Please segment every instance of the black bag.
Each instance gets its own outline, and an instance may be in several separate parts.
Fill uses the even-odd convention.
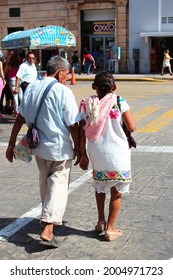
[[[36,125],[37,118],[41,108],[43,102],[48,92],[51,88],[57,81],[58,80],[53,80],[47,87],[44,92],[41,99],[37,112],[35,119],[35,122],[30,125],[27,132],[26,137],[29,148],[30,149],[35,149],[39,142],[39,137]]]
[[[136,148],[137,144],[137,143],[134,138],[131,134],[131,132],[129,132],[124,122],[123,123],[123,127],[122,125],[125,134],[127,138],[127,140],[129,144],[129,148],[133,148],[132,147]],[[120,102],[119,103],[120,96],[117,96],[117,104],[119,108],[120,112],[121,111]]]

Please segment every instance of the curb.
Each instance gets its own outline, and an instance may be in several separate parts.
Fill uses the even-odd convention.
[[[162,79],[153,77],[154,78],[125,78],[115,77],[115,81],[138,81],[136,82],[140,81],[138,82],[142,81],[155,82],[162,82],[173,81],[173,79],[169,78]],[[76,81],[93,81],[94,79],[94,77],[87,77],[89,78],[81,77],[76,77]]]

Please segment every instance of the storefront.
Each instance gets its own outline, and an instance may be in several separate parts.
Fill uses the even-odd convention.
[[[104,15],[103,17],[103,12],[100,10],[95,10],[85,11],[83,12],[82,29],[82,41],[81,39],[82,55],[83,55],[85,50],[89,50],[92,54],[95,59],[96,63],[96,68],[97,70],[101,70],[103,69],[108,70],[109,68],[109,61],[111,57],[111,48],[115,46],[116,44],[116,38],[115,33],[116,35],[115,16],[115,12],[113,9],[109,9],[104,11]]]
[[[98,61],[98,69],[107,69],[110,58],[110,50],[113,46],[117,46],[121,48],[121,63],[119,63],[119,73],[127,73],[128,45],[128,4],[129,0],[67,0],[59,1],[55,0],[47,1],[43,1],[39,5],[37,0],[33,0],[31,4],[29,0],[23,2],[16,0],[14,6],[11,1],[4,1],[0,3],[1,13],[0,26],[1,24],[0,35],[0,39],[16,30],[27,30],[50,25],[56,25],[66,28],[74,34],[76,38],[76,47],[68,48],[67,55],[68,60],[71,62],[72,55],[74,50],[78,50],[81,60],[82,60],[85,48],[99,56]],[[53,48],[51,45],[51,49],[42,50],[45,60],[43,67],[47,59],[52,55]]]
[[[139,65],[139,73],[161,73],[162,64],[163,58],[163,53],[165,49],[169,49],[171,58],[173,55],[173,17],[171,13],[173,9],[173,0],[157,0],[149,1],[129,0],[129,56],[128,60],[129,66],[129,73],[135,73],[135,68],[137,61]],[[139,55],[137,59],[133,56],[135,48],[139,50]]]
[[[162,65],[163,61],[163,54],[165,49],[169,49],[170,53],[169,53],[172,58],[173,56],[173,48],[172,50],[173,44],[173,32],[150,32],[146,33],[141,33],[140,35],[145,38],[145,39],[148,43],[149,52],[150,56],[150,72],[153,73],[161,72]],[[169,62],[172,64],[172,68],[173,66],[172,60]]]

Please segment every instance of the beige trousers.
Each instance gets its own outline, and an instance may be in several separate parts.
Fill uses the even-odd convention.
[[[70,173],[72,164],[72,160],[59,161],[55,161],[45,160],[40,158],[36,155],[36,160],[39,171],[39,180],[40,192],[42,207],[41,222],[43,221],[48,223],[52,223],[56,225],[61,225],[67,202],[70,177]]]

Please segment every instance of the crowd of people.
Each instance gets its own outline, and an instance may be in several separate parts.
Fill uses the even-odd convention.
[[[28,84],[36,80],[38,76],[36,67],[35,62],[35,57],[34,52],[30,51],[27,54],[25,58],[21,58],[18,52],[14,50],[10,50],[5,58],[1,50],[0,53],[0,117],[2,118],[4,117],[3,113],[12,114],[12,116],[16,117],[18,113],[18,107],[21,102],[23,96],[23,92],[24,92]],[[90,54],[90,52],[84,49],[84,53],[82,62],[82,64],[77,50],[73,52],[71,60],[71,66],[70,68],[76,70],[74,71],[80,75],[82,72],[89,75],[94,72],[96,68],[96,64],[97,58],[94,59],[94,55]]]
[[[40,197],[42,205],[42,211],[40,220],[40,224],[42,228],[40,235],[40,242],[53,248],[58,247],[59,243],[54,236],[54,227],[62,224],[62,221],[67,204],[70,175],[73,160],[75,159],[74,165],[79,165],[82,170],[87,170],[90,159],[93,169],[93,184],[98,212],[98,220],[95,227],[96,233],[105,232],[105,240],[110,241],[115,240],[123,234],[121,230],[116,228],[116,222],[121,203],[121,195],[129,190],[130,183],[132,179],[131,170],[131,153],[126,136],[122,126],[123,121],[130,132],[135,131],[135,125],[130,108],[125,99],[120,96],[120,101],[121,111],[117,103],[117,97],[115,93],[116,86],[113,75],[109,72],[103,71],[96,74],[92,87],[96,91],[96,95],[89,98],[82,99],[79,108],[76,103],[75,98],[71,89],[66,84],[71,65],[66,59],[58,55],[51,57],[47,64],[47,77],[41,80],[36,80],[34,75],[28,72],[28,78],[21,75],[21,68],[28,66],[31,67],[34,60],[34,54],[30,52],[27,56],[27,60],[20,65],[16,75],[17,76],[13,90],[13,94],[17,93],[18,89],[18,85],[17,80],[20,79],[21,84],[25,82],[26,87],[20,104],[18,107],[18,113],[10,135],[9,143],[6,152],[6,157],[10,163],[15,158],[14,149],[19,131],[25,122],[28,126],[33,123],[42,97],[48,86],[54,81],[53,85],[49,90],[38,113],[36,125],[39,136],[39,143],[32,152],[36,159],[37,166],[39,171],[39,179]],[[111,194],[108,218],[105,216],[104,209],[106,194],[109,190]]]
[[[75,72],[81,75],[82,71],[85,74],[89,75],[95,71],[96,69],[96,60],[98,59],[95,59],[93,54],[91,53],[86,49],[84,49],[83,59],[82,60],[82,64],[78,55],[78,51],[77,50],[73,52],[72,58],[71,61],[71,68],[74,68]]]
[[[23,93],[29,83],[34,82],[37,78],[37,70],[34,62],[35,56],[33,52],[31,51],[28,52],[26,58],[22,59],[17,51],[10,50],[6,57],[0,51],[0,115],[1,119],[3,116],[2,112],[4,111],[11,114],[16,117],[18,113],[18,107],[21,102],[23,95]],[[4,101],[5,103],[5,110],[4,108]]]

